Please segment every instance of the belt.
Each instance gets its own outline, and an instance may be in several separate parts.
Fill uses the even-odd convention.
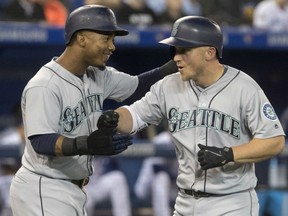
[[[209,193],[198,191],[186,189],[178,188],[178,190],[191,196],[195,197],[196,199],[204,197],[213,197],[224,196],[220,194],[215,194]]]
[[[78,186],[78,187],[82,189],[83,187],[87,185],[89,181],[89,177],[84,178],[79,180],[70,180],[71,182],[72,183]]]

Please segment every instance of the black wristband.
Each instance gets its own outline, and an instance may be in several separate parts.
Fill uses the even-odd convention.
[[[62,154],[65,156],[82,155],[89,154],[89,151],[87,145],[87,137],[89,136],[81,136],[79,137],[73,138],[69,138],[65,137],[62,142]]]
[[[225,147],[223,148],[223,152],[225,155],[226,160],[227,158],[227,163],[233,161],[234,161],[234,156],[233,151],[231,147]]]

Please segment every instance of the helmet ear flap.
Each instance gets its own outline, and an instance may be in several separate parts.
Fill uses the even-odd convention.
[[[176,52],[176,48],[174,46],[170,46],[170,54],[172,61],[174,59]]]

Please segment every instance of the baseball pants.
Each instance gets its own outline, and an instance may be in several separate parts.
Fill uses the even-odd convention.
[[[184,191],[179,191],[176,200],[175,204],[175,208],[173,216],[205,216],[209,215],[218,216],[258,216],[259,206],[257,195],[254,189],[249,191],[242,192],[221,196],[196,198],[183,192]]]

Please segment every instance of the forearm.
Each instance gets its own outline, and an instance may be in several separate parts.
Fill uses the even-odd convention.
[[[117,130],[122,133],[130,133],[132,131],[133,125],[133,119],[131,114],[128,109],[124,108],[125,107],[121,107],[115,110],[119,115],[119,119],[118,123]]]
[[[69,138],[56,133],[52,134],[46,134],[29,137],[32,146],[35,152],[39,154],[55,156],[63,156],[86,155],[113,155],[117,154],[121,152],[127,148],[127,146],[131,144],[131,140],[129,136],[121,136],[114,133],[116,125],[115,127],[105,128],[100,128],[94,131],[88,136],[80,136],[73,138]]]
[[[68,156],[79,155],[83,154],[88,153],[87,146],[87,137],[89,136],[82,136],[74,138],[69,138],[56,133],[52,134],[45,134],[29,137],[30,140],[33,148],[36,153],[45,155],[58,156]]]
[[[238,146],[232,147],[234,156],[234,161],[237,163],[253,163],[262,161],[270,158],[280,153],[284,148],[285,144],[285,140],[284,136],[278,136],[273,138],[265,139],[256,139],[256,138],[250,141],[249,143]]]

